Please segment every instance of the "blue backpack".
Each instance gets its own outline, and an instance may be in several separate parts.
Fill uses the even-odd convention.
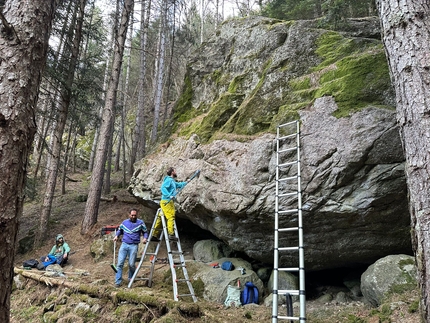
[[[224,261],[221,266],[222,269],[228,271],[232,271],[234,268],[234,266],[231,261]]]
[[[246,282],[245,285],[244,289],[241,294],[241,303],[244,305],[253,303],[258,304],[259,294],[258,288],[251,282]]]

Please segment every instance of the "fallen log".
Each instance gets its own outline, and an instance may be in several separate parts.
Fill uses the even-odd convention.
[[[100,197],[100,201],[109,202],[113,203],[118,202],[130,204],[138,204],[138,201],[134,199],[133,200],[127,199],[120,199],[115,194],[112,198],[108,197],[104,197],[102,196]]]
[[[118,201],[118,199],[116,195],[115,195],[111,198],[101,196],[103,197],[100,197],[100,199],[101,201],[112,202],[114,203]]]
[[[67,176],[66,175],[66,179],[69,181],[74,182],[81,182],[81,180],[79,180],[73,179]]]
[[[77,292],[101,299],[105,299],[115,304],[115,306],[122,302],[126,302],[136,304],[142,304],[148,308],[156,308],[163,313],[168,313],[177,308],[179,311],[187,316],[194,317],[202,315],[200,306],[195,303],[189,303],[177,302],[171,299],[167,299],[161,296],[154,294],[154,290],[140,289],[118,289],[111,286],[107,286],[88,284],[82,284],[75,282],[68,281],[66,278],[49,277],[45,276],[46,271],[35,271],[14,267],[14,273],[44,284],[51,287],[54,286],[61,287],[63,286]]]
[[[45,275],[46,271],[33,271],[22,269],[15,267],[14,269],[14,273],[22,275],[23,277],[30,278],[36,281],[41,282],[47,285],[48,286],[63,286],[75,289],[80,285],[78,284],[73,282],[67,281],[67,280],[63,278],[49,277]]]

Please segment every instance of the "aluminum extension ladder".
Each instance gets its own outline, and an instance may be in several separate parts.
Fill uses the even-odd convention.
[[[274,250],[274,269],[273,294],[272,323],[276,323],[279,320],[284,320],[306,322],[306,307],[304,259],[303,237],[302,214],[300,162],[300,125],[298,120],[292,122],[286,123],[277,127],[276,145],[276,188],[275,211]],[[299,290],[278,290],[279,280],[278,275],[279,271],[298,273],[299,279]],[[280,253],[293,253],[292,257],[297,256],[298,267],[294,268],[279,268],[279,263]],[[278,301],[280,297],[286,297],[287,303],[285,316],[278,313]],[[282,223],[288,223],[292,222],[298,225],[282,228],[279,227],[280,218],[291,217],[296,216],[295,221],[282,221]],[[280,237],[287,237],[287,235],[293,235],[288,237],[290,241],[297,241],[297,244],[286,246],[279,246]],[[294,310],[292,304],[292,296],[298,297],[299,301],[299,313],[294,314]],[[285,205],[288,198],[289,206]],[[290,202],[292,197],[293,203]]]
[[[135,280],[142,280],[147,281],[148,288],[152,286],[152,282],[155,264],[157,257],[163,238],[165,238],[169,264],[172,276],[174,301],[178,301],[180,297],[192,297],[193,301],[197,303],[197,301],[192,284],[189,278],[183,253],[181,246],[177,229],[176,220],[174,224],[174,231],[177,241],[169,241],[166,219],[160,207],[159,208],[154,219],[147,242],[138,265],[133,276],[128,284],[128,288],[130,288]],[[155,223],[158,217],[161,217],[162,225],[163,229],[161,233],[154,252],[149,252],[149,247],[152,242],[151,240],[154,234]],[[185,283],[189,291],[189,294],[179,294],[178,287],[178,283]],[[139,270],[142,268],[149,268],[149,274],[145,277],[137,277]],[[182,277],[178,278],[177,269],[182,270]],[[144,265],[145,258],[149,257],[149,265]],[[177,246],[176,251],[172,248],[171,244]]]

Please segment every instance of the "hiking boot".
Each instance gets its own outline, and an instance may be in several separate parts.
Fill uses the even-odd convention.
[[[168,235],[168,239],[171,241],[178,241],[178,238],[174,235]]]
[[[160,240],[158,237],[154,236],[152,236],[150,241],[155,242],[159,242]]]

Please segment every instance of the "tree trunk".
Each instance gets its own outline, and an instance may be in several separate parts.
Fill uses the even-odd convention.
[[[102,183],[103,193],[107,195],[110,194],[111,190],[111,177],[112,157],[113,145],[114,141],[115,141],[113,137],[114,133],[115,110],[114,109],[111,125],[110,131],[107,135],[109,139],[108,143],[106,145],[107,149],[106,160],[106,165],[103,173],[104,179],[102,179]]]
[[[114,168],[115,172],[120,170],[121,148],[126,145],[122,145],[125,140],[125,118],[127,109],[129,93],[130,74],[131,64],[131,52],[133,33],[133,24],[130,24],[129,35],[126,40],[127,47],[126,54],[126,72],[124,84],[122,94],[123,92],[123,100],[121,109],[120,113],[121,117],[121,124],[119,132],[119,136],[115,158],[115,163]],[[123,170],[126,166],[126,161],[127,160],[123,159]],[[132,11],[131,15],[134,13]]]
[[[129,165],[129,172],[131,175],[134,171],[134,163],[145,155],[146,145],[146,136],[145,103],[145,92],[146,62],[146,56],[147,38],[149,26],[149,21],[151,4],[151,0],[142,1],[141,13],[140,50],[140,62],[139,81],[138,104],[136,116],[136,122],[134,130],[130,160]]]
[[[134,0],[125,0],[123,4],[124,6],[122,13],[118,34],[116,38],[111,77],[110,77],[102,119],[100,131],[100,138],[97,147],[93,171],[84,216],[81,227],[81,233],[86,234],[97,221],[97,217],[100,200],[103,181],[103,177],[108,149],[108,145],[110,141],[110,131],[113,123],[115,107],[116,103],[117,91],[120,75],[125,42],[129,19],[134,5]]]
[[[430,267],[430,234],[429,230],[430,218],[430,161],[430,143],[429,139],[430,119],[430,73],[430,6],[428,0],[412,0],[408,1],[386,0],[377,2],[380,16],[384,42],[393,83],[396,92],[397,116],[406,157],[406,175],[409,194],[409,205],[411,218],[413,246],[419,273],[419,284],[421,289],[422,303],[422,314],[425,321],[429,322],[429,303],[430,281],[428,274]]]
[[[46,140],[47,134],[49,130],[48,117],[46,116],[41,116],[39,119],[42,121],[38,125],[37,142],[35,142],[33,152],[33,158],[36,162],[33,168],[33,177],[36,182],[37,177],[42,160],[43,152],[46,146]],[[47,110],[47,104],[43,103],[43,108]],[[50,118],[52,113],[52,108],[48,114]],[[50,101],[50,98],[47,99]]]
[[[158,128],[160,115],[160,108],[163,89],[164,69],[165,42],[165,35],[167,8],[167,0],[163,0],[161,15],[161,19],[159,35],[159,44],[157,52],[155,73],[156,73],[155,81],[154,100],[154,107],[153,126],[151,136],[151,143],[153,144],[157,139]]]
[[[104,102],[106,99],[106,95],[105,95],[108,84],[109,71],[111,68],[111,62],[115,45],[115,41],[114,39],[117,32],[118,25],[119,7],[120,1],[116,1],[116,8],[113,20],[111,38],[111,47],[106,59],[104,78],[103,85],[103,91],[101,97]],[[94,166],[94,161],[96,153],[97,145],[99,140],[100,132],[100,126],[98,123],[96,126],[89,162],[88,169],[91,173]],[[99,110],[99,119],[102,120],[103,109],[102,105]]]
[[[72,119],[70,122],[66,145],[65,150],[63,162],[63,169],[61,179],[61,195],[65,195],[66,193],[66,184],[65,186],[66,181],[68,164],[69,160],[69,156],[71,149],[71,142],[72,132],[74,127],[74,123]]]
[[[173,16],[171,24],[172,24],[172,30],[171,35],[172,33],[170,48],[168,69],[166,87],[166,94],[165,107],[163,115],[163,125],[165,125],[166,121],[170,117],[169,115],[170,97],[171,79],[173,67],[173,61],[175,45],[175,34],[176,27],[175,23],[176,21],[175,17],[176,13],[176,1],[173,5],[172,17]],[[170,22],[169,24],[166,24],[166,29],[169,25],[170,27]]]
[[[8,0],[0,16],[0,86],[1,90],[0,101],[0,175],[1,179],[0,184],[0,221],[2,241],[0,245],[0,322],[10,323],[10,296],[12,288],[14,261],[19,219],[22,214],[24,197],[23,193],[25,182],[28,157],[36,130],[35,119],[35,110],[42,73],[45,63],[52,20],[58,1],[38,0],[28,1]]]
[[[72,87],[74,80],[76,65],[77,65],[82,37],[82,29],[84,18],[86,2],[88,0],[81,0],[77,3],[76,14],[76,24],[74,31],[70,56],[63,87],[55,129],[53,136],[54,139],[51,151],[51,161],[49,165],[47,182],[45,188],[45,193],[40,216],[38,231],[35,238],[35,246],[39,246],[46,235],[48,228],[49,219],[51,211],[57,179],[62,146],[62,139],[68,115],[72,94]]]

